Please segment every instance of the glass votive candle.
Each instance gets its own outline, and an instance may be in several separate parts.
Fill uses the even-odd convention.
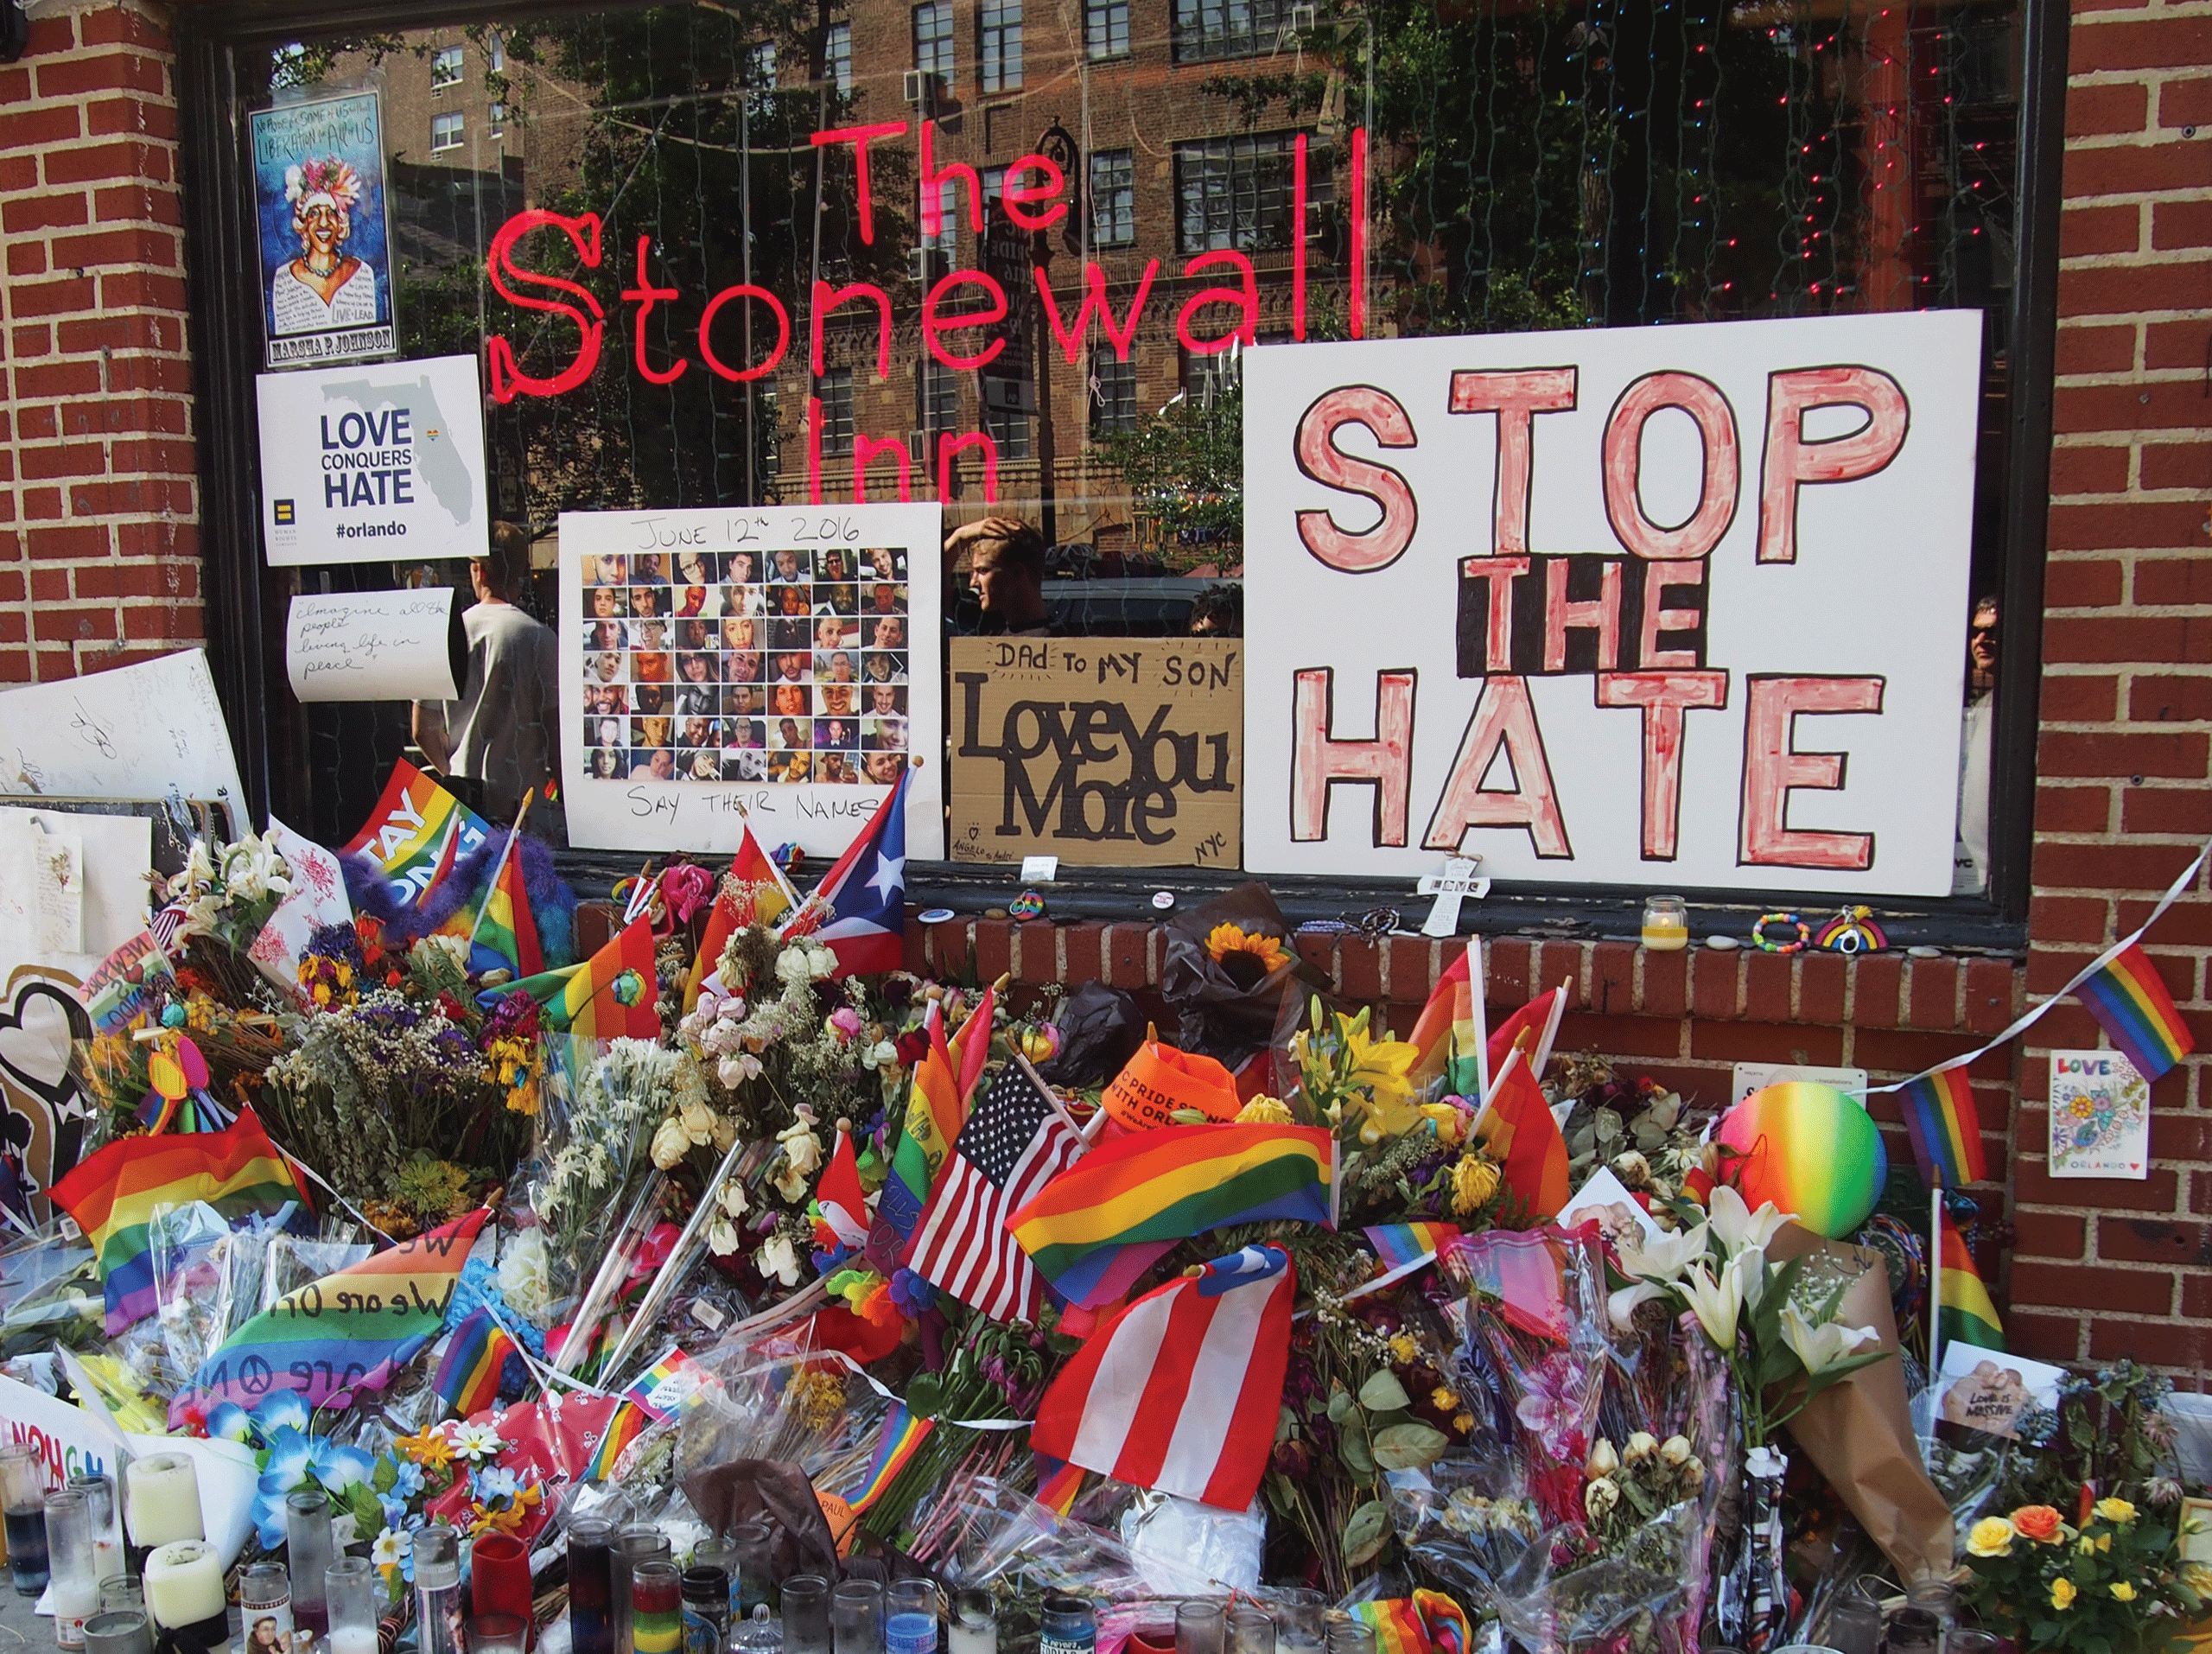
[[[612,1654],[611,1602],[611,1566],[615,1530],[613,1524],[600,1517],[582,1517],[570,1524],[568,1541],[570,1636],[574,1654]],[[334,1645],[332,1654],[343,1654]]]
[[[0,1447],[0,1515],[4,1515],[4,1525],[14,1588],[19,1595],[35,1597],[44,1592],[49,1578],[44,1516],[44,1479],[42,1465],[35,1448],[27,1442],[12,1442]]]
[[[85,1654],[153,1654],[154,1643],[152,1625],[143,1609],[105,1611],[92,1617],[86,1625]]]
[[[948,1654],[997,1654],[997,1623],[994,1602],[988,1593],[976,1588],[959,1591],[953,1599],[949,1621]]]
[[[1272,1617],[1264,1611],[1248,1604],[1236,1607],[1227,1615],[1226,1654],[1275,1654],[1275,1626]]]
[[[1655,951],[1681,951],[1688,945],[1688,907],[1682,896],[1668,894],[1652,894],[1645,899],[1641,922],[1640,940],[1645,949]]]
[[[86,1498],[92,1522],[96,1578],[104,1582],[112,1577],[126,1576],[127,1559],[123,1541],[115,1479],[104,1473],[79,1472],[69,1477],[68,1485],[83,1491]],[[140,1606],[143,1601],[126,1606]]]
[[[938,1595],[932,1579],[901,1579],[892,1582],[887,1593],[884,1636],[885,1654],[935,1654],[938,1640]]]
[[[475,1616],[466,1622],[465,1638],[467,1654],[523,1654],[530,1623],[519,1615],[496,1613]]]
[[[1223,1602],[1201,1599],[1180,1602],[1176,1609],[1175,1641],[1177,1654],[1223,1654],[1225,1646],[1226,1613]]]
[[[872,1579],[848,1580],[836,1586],[831,1600],[831,1627],[834,1654],[884,1654],[885,1593],[883,1584]]]
[[[785,1579],[780,1588],[784,1654],[832,1654],[832,1643],[829,1580],[819,1574],[798,1574]]]
[[[385,1596],[380,1579],[369,1558],[342,1556],[328,1564],[324,1575],[324,1602],[328,1622],[328,1654],[378,1654],[378,1621]]]
[[[635,1562],[631,1570],[631,1639],[637,1654],[680,1654],[683,1642],[683,1611],[680,1570],[666,1554]]]
[[[287,1568],[274,1563],[261,1563],[247,1568],[241,1577],[239,1596],[245,1654],[291,1654],[293,1623],[291,1585]]]
[[[323,1585],[334,1557],[331,1503],[326,1492],[313,1489],[288,1493],[285,1503],[287,1552],[293,1587],[292,1617],[297,1626],[319,1638],[327,1634],[328,1622]]]
[[[90,1502],[82,1489],[65,1487],[44,1496],[43,1513],[56,1641],[60,1649],[75,1651],[83,1647],[85,1622],[99,1610],[99,1580],[96,1571]]]
[[[99,1587],[99,1606],[101,1613],[145,1612],[143,1584],[138,1576],[128,1574],[117,1574],[102,1579]]]

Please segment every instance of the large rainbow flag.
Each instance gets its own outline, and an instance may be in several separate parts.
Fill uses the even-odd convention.
[[[342,849],[345,856],[365,857],[385,872],[399,900],[416,903],[457,861],[469,855],[484,843],[490,830],[486,823],[431,779],[404,759],[397,760],[380,800],[359,834]]]
[[[1215,1124],[1161,1128],[1128,1135],[1095,1148],[1059,1174],[1010,1218],[1008,1227],[1040,1273],[1070,1301],[1089,1307],[1109,1301],[1129,1285],[1122,1249],[1145,1246],[1154,1258],[1172,1243],[1230,1225],[1288,1218],[1333,1226],[1336,1206],[1334,1140],[1326,1129],[1285,1125]]]
[[[310,1407],[320,1407],[340,1392],[378,1389],[438,1335],[475,1237],[490,1214],[483,1208],[297,1289],[247,1322],[205,1359],[192,1384],[180,1390],[170,1404],[171,1428],[181,1425],[188,1409],[226,1399],[251,1408],[273,1390],[296,1390]]]
[[[1978,1116],[1966,1067],[1962,1062],[1916,1077],[1898,1089],[1900,1106],[1920,1171],[1930,1187],[1955,1188],[1984,1180],[1987,1172]]]
[[[1502,1180],[1530,1217],[1547,1223],[1558,1215],[1570,1198],[1570,1158],[1560,1129],[1521,1046],[1508,1050],[1493,1080],[1491,1094],[1475,1129],[1488,1154],[1500,1162]]]
[[[881,1498],[915,1455],[934,1428],[935,1420],[913,1415],[903,1402],[893,1402],[883,1420],[871,1460],[861,1481],[842,1495],[855,1513],[865,1513]]]
[[[302,1193],[291,1170],[249,1109],[224,1131],[124,1137],[99,1149],[52,1186],[51,1196],[78,1224],[93,1247],[105,1295],[105,1331],[113,1337],[156,1308],[156,1281],[148,1228],[160,1212],[198,1201],[211,1205],[232,1225],[255,1217],[274,1218],[289,1203],[302,1203]]]
[[[497,967],[507,970],[512,978],[524,978],[543,973],[544,967],[538,933],[526,888],[519,855],[512,851],[502,857],[496,875],[481,904],[464,902],[440,928],[440,932],[467,939],[474,936],[470,969],[480,973]]]
[[[658,1011],[655,949],[650,919],[642,913],[584,963],[526,977],[512,985],[531,992],[544,1008],[548,1028],[581,1037],[658,1039],[661,1031]]]
[[[2195,1048],[2193,1037],[2152,961],[2137,940],[2115,951],[2078,984],[2074,991],[2145,1081],[2156,1081]]]

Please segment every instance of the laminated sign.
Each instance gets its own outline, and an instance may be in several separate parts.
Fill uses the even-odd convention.
[[[1241,856],[1240,808],[1243,777],[1243,639],[973,638],[951,640],[949,704],[952,860],[1017,864],[1028,853],[1052,853],[1071,865],[1237,867]]]

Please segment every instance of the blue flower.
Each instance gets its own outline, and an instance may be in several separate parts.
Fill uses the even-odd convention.
[[[324,1447],[315,1472],[324,1488],[334,1495],[342,1495],[356,1485],[365,1483],[373,1471],[374,1457],[358,1446],[329,1444],[326,1439],[318,1438]]]
[[[252,1439],[251,1417],[243,1408],[230,1401],[224,1401],[217,1403],[207,1414],[207,1427],[208,1437],[249,1444]]]
[[[512,1500],[518,1496],[521,1490],[520,1478],[512,1470],[499,1466],[472,1473],[472,1490],[478,1502],[489,1508],[500,1500]]]
[[[311,1421],[309,1410],[297,1390],[283,1390],[272,1392],[255,1408],[251,1418],[264,1440],[271,1439],[286,1427],[302,1433],[309,1430]]]
[[[316,1462],[321,1439],[309,1437],[289,1424],[267,1435],[268,1446],[262,1479],[263,1489],[283,1494],[300,1485],[312,1472]]]
[[[400,1499],[411,1499],[422,1494],[425,1485],[425,1479],[421,1466],[404,1459],[397,1461],[395,1466],[395,1481],[391,1492]]]
[[[264,1475],[257,1491],[252,1513],[261,1546],[264,1551],[272,1551],[287,1543],[285,1495],[289,1489],[272,1490],[266,1485],[270,1479]]]
[[[388,1496],[379,1496],[378,1502],[382,1520],[387,1530],[404,1530],[409,1512],[405,1501]]]

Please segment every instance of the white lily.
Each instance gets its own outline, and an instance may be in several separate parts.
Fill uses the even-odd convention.
[[[1630,1330],[1635,1310],[1643,1303],[1665,1298],[1668,1295],[1667,1289],[1649,1282],[1639,1281],[1610,1294],[1608,1301],[1609,1316],[1614,1325],[1624,1332]]]
[[[1721,1242],[1726,1253],[1732,1257],[1748,1247],[1763,1252],[1781,1227],[1795,1216],[1779,1212],[1771,1201],[1765,1202],[1754,1212],[1736,1190],[1724,1184],[1713,1187],[1708,1206],[1710,1227]]]
[[[1717,1281],[1707,1264],[1700,1263],[1686,1271],[1677,1286],[1712,1344],[1724,1352],[1732,1352],[1736,1346],[1738,1320],[1743,1307],[1743,1278],[1732,1264],[1723,1268]]]
[[[1762,1301],[1769,1276],[1764,1252],[1757,1249],[1748,1249],[1738,1253],[1729,1260],[1726,1269],[1738,1276],[1742,1297],[1745,1307],[1755,1310]]]
[[[1692,1230],[1658,1237],[1645,1245],[1625,1245],[1619,1252],[1621,1271],[1632,1277],[1671,1281],[1707,1252],[1708,1227],[1702,1224]]]
[[[1810,1376],[1817,1377],[1851,1357],[1865,1345],[1878,1341],[1878,1335],[1873,1327],[1852,1327],[1837,1321],[1815,1326],[1808,1321],[1794,1303],[1783,1308],[1780,1319],[1783,1339]]]

